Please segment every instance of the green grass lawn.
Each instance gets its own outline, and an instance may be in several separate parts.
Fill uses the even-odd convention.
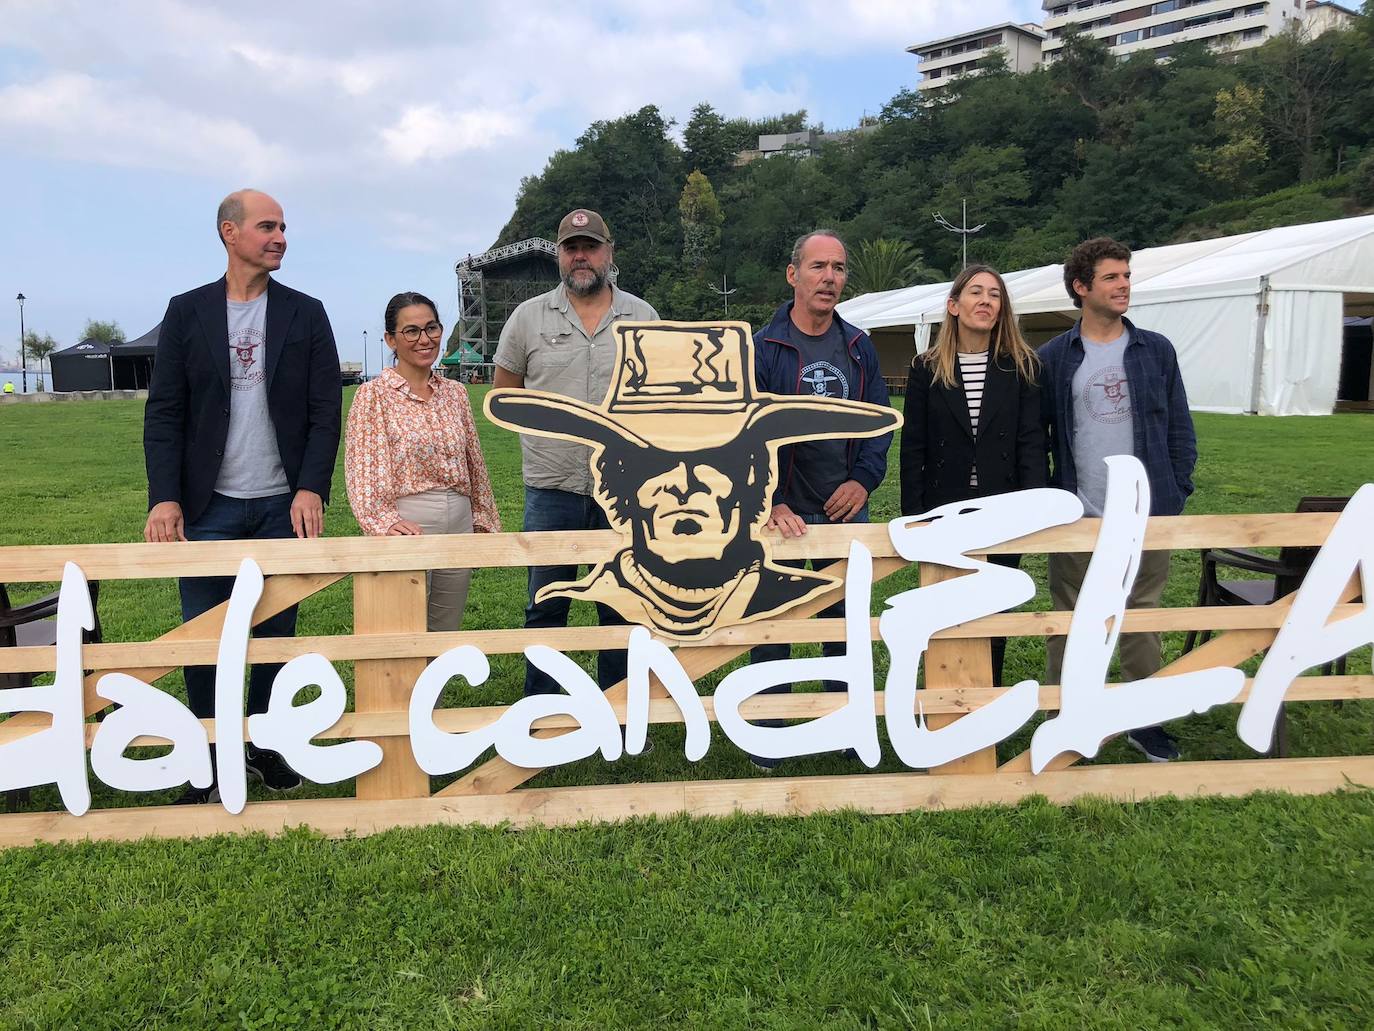
[[[651,820],[551,832],[434,828],[336,842],[309,834],[116,845],[44,846],[0,852],[0,1027],[718,1027],[1374,1027],[1374,795],[1353,791],[1333,796],[1042,805],[883,817],[836,814],[799,819]],[[0,544],[139,540],[145,510],[138,401],[0,407]],[[1349,415],[1311,420],[1197,416],[1201,455],[1191,513],[1291,511],[1302,494],[1345,494],[1374,477],[1373,418]],[[743,757],[720,737],[698,765],[684,761],[679,727],[656,727],[654,754],[608,767],[594,759],[540,775],[537,785],[755,775]],[[171,581],[108,582],[100,603],[107,640],[148,640],[180,621]],[[1370,754],[1374,706],[1350,702],[1292,706],[1293,754]],[[481,570],[473,585],[466,626],[520,626],[523,572]],[[519,529],[521,499],[518,446],[478,416],[505,527]],[[1174,726],[1188,758],[1243,757],[1231,707]],[[348,632],[352,590],[343,582],[301,607],[301,634]],[[496,704],[519,697],[521,660],[494,655],[491,680],[447,704]],[[1186,606],[1197,591],[1196,553],[1177,554],[1165,603]],[[1028,638],[1009,648],[1008,674],[1038,678],[1044,647]],[[339,467],[327,533],[356,535]],[[875,521],[897,515],[895,448],[891,475],[872,501]],[[791,774],[851,772],[838,757],[789,762]],[[93,783],[97,805],[155,804],[166,797],[119,796]],[[1098,761],[1136,761],[1116,743]],[[55,792],[35,790],[34,806],[56,808]],[[1369,649],[1362,650],[1350,671],[1369,673]],[[1043,558],[1026,564],[1043,586]],[[1003,749],[1025,747],[1026,730]]]

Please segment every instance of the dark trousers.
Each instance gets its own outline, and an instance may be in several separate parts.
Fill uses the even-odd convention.
[[[789,658],[791,653],[791,644],[769,644],[756,646],[750,652],[751,662],[771,661]],[[822,655],[829,657],[844,655],[846,648],[845,640],[822,643]],[[817,618],[843,618],[845,614],[845,604],[843,598],[819,613]],[[797,513],[809,525],[829,525],[831,521],[822,513],[813,515]],[[809,559],[812,570],[820,571],[835,563],[839,559]],[[823,685],[826,691],[847,691],[847,684],[839,681],[824,681]],[[791,684],[779,684],[764,690],[759,693],[790,693]],[[866,503],[851,522],[864,523],[869,522],[869,511]],[[806,568],[807,559],[778,563],[796,568]],[[783,725],[778,721],[760,721],[758,725]]]
[[[602,509],[594,498],[565,491],[525,486],[524,528],[525,532],[608,529],[609,524]],[[525,626],[529,629],[563,627],[567,625],[571,601],[565,597],[555,597],[536,602],[537,592],[550,583],[576,580],[578,573],[577,565],[529,566]],[[626,651],[622,650],[600,650],[597,661],[597,681],[603,691],[626,679],[627,665]],[[561,693],[561,689],[555,680],[526,662],[524,695]],[[597,602],[598,619],[601,626],[624,625],[626,620],[608,606]]]
[[[1007,639],[1003,637],[993,637],[991,641],[991,652],[992,682],[993,686],[1003,686],[1003,671]],[[989,561],[1000,566],[1014,569],[1019,567],[1022,556],[1017,554],[1014,555],[992,555],[987,557]]]
[[[188,540],[235,540],[288,538],[294,536],[290,520],[291,493],[255,499],[236,499],[216,493],[203,513],[195,521],[186,523],[184,531]],[[232,577],[180,578],[179,583],[183,622],[188,621],[229,599],[234,581]],[[202,719],[214,717],[214,666],[187,666],[185,672],[188,701],[193,714]],[[246,712],[250,714],[266,712],[272,683],[281,664],[261,664],[251,668]],[[254,637],[290,637],[295,635],[297,608],[292,606],[254,627]]]

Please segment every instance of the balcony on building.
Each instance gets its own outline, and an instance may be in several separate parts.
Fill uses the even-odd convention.
[[[1044,34],[1040,26],[1030,23],[1020,24],[1007,22],[910,46],[905,49],[918,58],[921,77],[918,87],[923,92],[932,93],[945,90],[958,76],[980,74],[979,63],[995,50],[1003,50],[1009,69],[1013,72],[1027,72],[1039,64]]]
[[[1145,50],[1164,58],[1175,45],[1187,41],[1203,41],[1216,50],[1226,52],[1256,47],[1284,30],[1294,20],[1301,20],[1307,12],[1307,0],[1164,0],[1143,5],[1138,0],[1043,0],[1046,37],[1043,46],[1043,61],[1051,64],[1060,54],[1066,29],[1075,24],[1081,32],[1103,41],[1115,55],[1123,57]]]

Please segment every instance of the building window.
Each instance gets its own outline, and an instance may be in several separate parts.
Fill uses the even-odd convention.
[[[1253,28],[1245,30],[1242,39],[1247,42],[1262,39],[1265,33],[1263,28]]]
[[[939,79],[943,76],[945,69],[941,68],[936,68],[926,73],[926,79],[929,80]]]
[[[1141,39],[1141,30],[1132,30],[1119,34],[1116,38],[1116,45],[1124,45],[1137,42]]]

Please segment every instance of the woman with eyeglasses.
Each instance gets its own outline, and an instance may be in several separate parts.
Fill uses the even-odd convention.
[[[350,505],[363,532],[375,536],[500,532],[500,522],[465,386],[435,374],[432,368],[441,354],[443,331],[434,302],[419,293],[409,292],[395,295],[384,310],[385,341],[395,354],[395,365],[358,388],[349,411],[345,440],[345,472]],[[460,629],[471,576],[470,568],[428,571],[428,631],[454,631]]]
[[[907,385],[901,441],[900,466],[901,512],[913,516],[949,503],[1046,485],[1046,454],[1037,381],[1039,358],[1021,335],[1003,278],[989,266],[974,265],[966,267],[953,281],[947,297],[945,317],[934,345],[913,359]],[[992,639],[993,684],[1001,685],[1006,640]],[[991,556],[996,564],[1019,566],[1020,555]]]

